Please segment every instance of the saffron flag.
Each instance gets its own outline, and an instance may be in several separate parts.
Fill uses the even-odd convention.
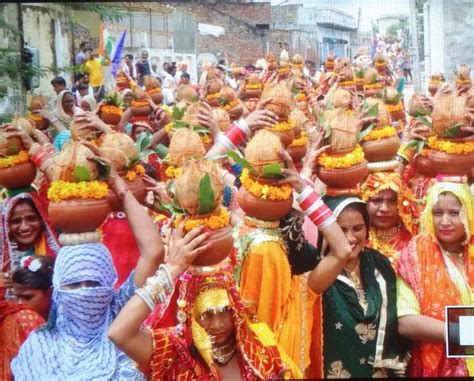
[[[112,61],[112,74],[115,79],[117,76],[123,48],[125,41],[126,31],[125,29],[122,33],[115,49],[114,55]]]

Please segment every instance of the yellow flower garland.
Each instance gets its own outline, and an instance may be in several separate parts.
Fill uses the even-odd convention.
[[[167,124],[166,124],[164,128],[166,132],[168,135],[172,132],[173,128],[173,123],[171,122]]]
[[[474,141],[459,142],[455,142],[438,138],[437,136],[433,136],[428,139],[428,146],[436,150],[445,152],[451,154],[465,155],[470,154],[474,152]]]
[[[18,154],[5,157],[0,157],[0,169],[11,167],[20,164],[25,163],[29,161],[29,158],[28,151],[24,150],[21,150]]]
[[[349,153],[342,156],[333,156],[325,152],[321,154],[318,160],[318,164],[323,167],[327,169],[340,169],[349,168],[355,165],[362,163],[365,157],[364,152],[361,146],[357,145],[354,150]]]
[[[171,165],[167,167],[165,171],[166,176],[171,179],[175,178],[180,175],[181,175],[183,171],[181,167],[176,167]]]
[[[295,138],[292,142],[290,146],[291,147],[297,147],[306,146],[308,141],[308,139],[305,133],[306,132],[302,132],[299,138]]]
[[[394,105],[392,104],[385,104],[385,106],[387,110],[389,113],[397,111],[403,111],[403,106],[401,102],[398,103]]]
[[[145,169],[142,165],[138,164],[133,169],[128,171],[125,176],[126,180],[131,181],[133,181],[137,176],[143,176],[145,173]]]
[[[363,141],[368,141],[379,140],[390,137],[396,136],[397,133],[395,128],[391,126],[384,126],[386,127],[379,128],[375,128],[365,137],[364,137]]]
[[[239,105],[239,104],[238,100],[233,100],[226,105],[222,107],[225,111],[227,111]]]
[[[280,122],[274,125],[271,129],[272,130],[282,132],[291,130],[295,128],[295,123],[293,120],[289,119],[288,121],[284,122]]]
[[[377,89],[382,89],[383,87],[384,86],[380,83],[374,83],[370,84],[364,84],[364,90]]]
[[[85,181],[74,183],[63,181],[53,181],[48,190],[48,199],[52,202],[58,202],[71,199],[89,199],[93,198],[97,199],[101,199],[107,196],[109,187],[105,182],[99,181]]]
[[[292,187],[287,184],[279,186],[275,186],[266,184],[262,184],[250,178],[248,169],[243,169],[240,179],[242,186],[249,192],[256,197],[266,200],[270,200],[274,201],[279,200],[286,200],[290,198],[292,193]]]
[[[181,215],[177,216],[174,222],[174,227],[177,228],[184,220],[184,228],[186,232],[190,231],[195,228],[204,225],[211,230],[217,230],[229,226],[230,222],[230,214],[226,208],[222,207],[211,215],[207,217],[203,218],[199,218],[199,216],[185,216]]]

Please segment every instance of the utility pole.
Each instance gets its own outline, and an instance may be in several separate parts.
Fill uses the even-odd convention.
[[[416,0],[410,0],[410,27],[411,45],[414,53],[412,57],[413,59],[413,68],[414,90],[417,91],[421,91],[421,79],[420,66],[419,51],[418,42],[417,19],[416,21],[417,15]]]

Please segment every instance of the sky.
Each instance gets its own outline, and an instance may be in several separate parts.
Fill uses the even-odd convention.
[[[372,20],[389,15],[409,15],[409,0],[271,0],[272,5],[275,6],[287,4],[302,4],[306,7],[320,7],[337,9],[345,12],[357,19],[359,7],[361,10],[361,16],[360,31],[366,31],[370,30]]]

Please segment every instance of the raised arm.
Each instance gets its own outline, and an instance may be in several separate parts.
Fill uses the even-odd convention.
[[[308,278],[308,285],[315,293],[321,293],[331,285],[342,270],[346,263],[352,251],[349,243],[346,237],[329,208],[325,205],[321,198],[315,191],[312,184],[306,180],[296,171],[288,153],[285,151],[282,156],[287,164],[287,168],[282,171],[288,176],[285,180],[281,180],[281,183],[288,182],[292,184],[297,194],[296,200],[303,211],[317,227],[328,243],[330,250],[329,254],[323,257],[315,269],[313,269]],[[318,151],[320,153],[329,147],[324,147]],[[318,153],[313,157],[316,160]]]
[[[109,185],[123,204],[123,208],[126,214],[137,242],[141,254],[135,269],[135,283],[137,287],[141,287],[145,282],[148,277],[154,274],[160,263],[164,262],[164,254],[165,250],[159,232],[148,213],[146,208],[139,203],[128,188],[124,180],[112,169],[111,174],[108,180]]]
[[[166,304],[173,291],[174,282],[179,275],[188,268],[197,255],[206,249],[209,245],[202,245],[209,235],[202,233],[202,227],[194,229],[185,236],[181,226],[172,236],[166,263],[159,268],[155,275],[147,279],[146,285],[140,289],[136,293],[124,307],[109,328],[108,337],[134,361],[144,365],[149,363],[154,350],[159,352],[160,348],[153,348],[153,339],[151,330],[141,328],[144,321],[157,303]]]

